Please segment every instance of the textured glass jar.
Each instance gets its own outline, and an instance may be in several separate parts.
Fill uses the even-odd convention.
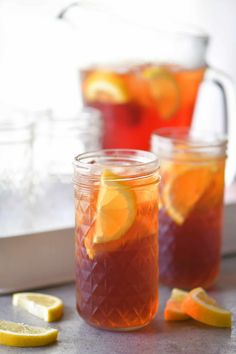
[[[0,154],[1,158],[0,171],[0,176],[1,190],[17,190],[22,191],[29,186],[29,181],[31,169],[32,157],[32,124],[27,120],[22,117],[19,118],[15,117],[15,119],[11,119],[0,121]]]
[[[198,286],[209,287],[214,283],[218,275],[220,265],[223,212],[224,176],[227,140],[223,137],[211,133],[193,132],[187,129],[167,128],[155,132],[152,136],[152,149],[160,158],[162,181],[160,185],[160,202],[159,218],[160,282],[170,286],[190,289]]]
[[[35,164],[38,178],[42,180],[46,180],[50,178],[64,182],[71,183],[71,178],[73,171],[72,162],[76,153],[81,153],[99,149],[101,146],[100,139],[101,141],[102,129],[100,112],[94,109],[85,107],[74,116],[72,117],[60,116],[56,115],[52,112],[45,115],[43,120],[39,121],[36,125],[35,142],[34,146],[35,156]]]
[[[79,155],[75,158],[74,169],[75,202],[76,214],[76,288],[77,308],[80,315],[90,324],[101,328],[113,330],[131,330],[145,326],[152,320],[156,313],[158,305],[158,249],[157,238],[158,216],[158,196],[159,170],[158,161],[153,153],[134,150],[121,150],[113,149]]]
[[[31,194],[33,170],[32,165],[32,145],[33,131],[31,122],[27,120],[22,112],[9,109],[7,114],[4,116],[4,120],[0,120],[0,214],[1,234],[5,235],[20,232],[21,229],[25,224],[30,222],[26,216],[27,210],[29,207]]]
[[[92,151],[99,149],[101,145],[100,141],[102,132],[101,127],[101,116],[99,111],[89,108],[84,108],[74,117],[68,119],[61,117],[53,116],[50,122],[50,140],[49,144],[50,162],[49,170],[51,175],[62,177],[68,175],[71,177],[73,171],[72,164],[73,158],[77,152],[82,153]]]

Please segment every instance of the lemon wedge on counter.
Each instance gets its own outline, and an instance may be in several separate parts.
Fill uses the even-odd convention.
[[[182,306],[184,312],[191,317],[196,320],[203,323],[211,326],[220,327],[231,327],[232,323],[232,317],[231,312],[226,310],[223,308],[218,306],[216,302],[213,298],[209,297],[203,289],[199,287],[192,290],[188,294],[184,300]]]
[[[3,320],[0,320],[0,343],[1,345],[21,347],[31,347],[44,346],[52,343],[56,341],[58,334],[58,330],[51,328],[46,328],[31,326],[21,323],[12,322]]]
[[[190,317],[183,311],[182,306],[183,302],[186,298],[188,294],[188,292],[175,288],[171,291],[171,295],[166,304],[164,312],[164,317],[166,321],[177,321],[189,319]]]
[[[50,322],[58,320],[62,317],[63,311],[63,304],[62,300],[57,297],[49,295],[38,293],[31,293],[25,292],[23,293],[17,293],[13,294],[13,299],[12,301],[14,306],[18,306],[24,309],[30,313],[42,319],[47,322]]]

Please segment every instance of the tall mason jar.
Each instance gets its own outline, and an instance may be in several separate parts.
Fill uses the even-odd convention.
[[[220,264],[223,214],[224,176],[227,140],[222,136],[200,132],[192,132],[188,129],[182,128],[167,128],[156,131],[152,136],[152,151],[158,154],[160,160],[162,179],[160,186],[159,235],[159,243],[160,257],[159,261],[160,273],[160,281],[169,286],[189,289],[200,286],[209,287],[214,283],[219,273]]]
[[[83,319],[93,326],[111,330],[133,330],[147,325],[154,317],[157,311],[158,303],[158,201],[159,169],[158,160],[154,154],[142,151],[114,149],[82,154],[76,157],[74,163],[74,178],[76,221],[75,233],[76,237],[76,296],[78,312]]]

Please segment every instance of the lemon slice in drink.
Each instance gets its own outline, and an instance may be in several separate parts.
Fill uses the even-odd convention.
[[[83,92],[85,97],[87,101],[92,102],[115,103],[124,103],[129,101],[129,95],[127,90],[121,77],[116,74],[110,72],[102,71],[95,71],[90,74],[85,80],[83,87]]]
[[[26,325],[26,324],[0,320],[0,343],[1,345],[21,347],[29,347],[44,346],[52,343],[56,341],[58,334],[58,330],[51,328],[46,328],[31,326]]]
[[[173,115],[175,115],[179,108],[180,104],[180,97],[179,88],[175,78],[171,72],[165,68],[156,66],[151,66],[144,69],[143,74],[144,78],[148,80],[150,87],[151,93],[154,98],[157,102],[157,107],[161,118],[165,120],[171,119]]]
[[[101,177],[101,182],[97,204],[97,212],[95,228],[95,234],[93,240],[95,244],[108,242],[117,240],[123,236],[130,228],[134,222],[136,215],[136,202],[134,193],[130,187],[118,179],[122,178],[105,169]]]
[[[189,317],[184,311],[182,307],[183,302],[187,296],[188,292],[175,288],[171,291],[171,295],[166,304],[164,312],[164,317],[166,321],[179,321],[189,319]]]
[[[202,288],[197,288],[190,291],[183,303],[183,310],[190,316],[194,319],[198,321],[211,326],[220,327],[231,327],[232,323],[232,316],[230,312],[221,307],[217,305],[214,299],[210,298]]]
[[[191,167],[183,169],[180,168],[178,172],[173,170],[173,177],[170,172],[169,175],[164,184],[163,189],[162,200],[165,208],[168,214],[176,223],[180,225],[184,222],[191,211],[207,189],[211,182],[212,175],[212,171],[207,167],[199,166],[201,167]]]
[[[14,306],[18,306],[24,309],[30,313],[42,319],[47,322],[55,321],[61,318],[63,313],[63,302],[59,298],[49,295],[42,294],[38,293],[14,293],[12,302]]]

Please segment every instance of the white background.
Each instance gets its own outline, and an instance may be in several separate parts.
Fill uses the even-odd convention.
[[[58,109],[71,109],[72,105],[76,105],[78,99],[77,82],[73,71],[75,63],[73,59],[75,47],[79,45],[66,26],[55,19],[60,10],[71,2],[59,0],[1,0],[0,5],[0,98],[25,106],[37,107],[52,106]],[[202,27],[211,37],[208,55],[208,63],[226,72],[236,80],[236,0],[164,0],[147,0],[143,1],[133,0],[94,0],[90,2],[102,7],[107,7],[127,18],[131,17],[154,24],[164,20],[175,20]],[[88,25],[88,30],[96,31],[96,22]]]
[[[30,109],[38,109],[51,108],[61,115],[70,116],[80,105],[79,91],[77,79],[77,64],[76,53],[81,49],[75,33],[68,25],[56,19],[59,12],[71,1],[55,0],[1,0],[0,5],[0,100]],[[91,3],[97,6],[119,14],[124,17],[156,25],[162,21],[175,21],[198,26],[205,30],[210,35],[210,43],[207,58],[207,63],[227,73],[236,81],[236,0],[118,0],[81,0],[85,3]],[[200,126],[218,127],[222,107],[218,104],[219,92],[214,92],[210,99],[206,98],[204,107],[208,107],[210,111],[204,110],[202,114],[203,119],[199,121]],[[87,31],[93,33],[100,24],[93,20],[87,27]],[[236,148],[231,146],[230,158],[232,166],[236,167],[236,157],[231,155],[236,152]],[[231,126],[231,143],[236,135],[236,117]]]

